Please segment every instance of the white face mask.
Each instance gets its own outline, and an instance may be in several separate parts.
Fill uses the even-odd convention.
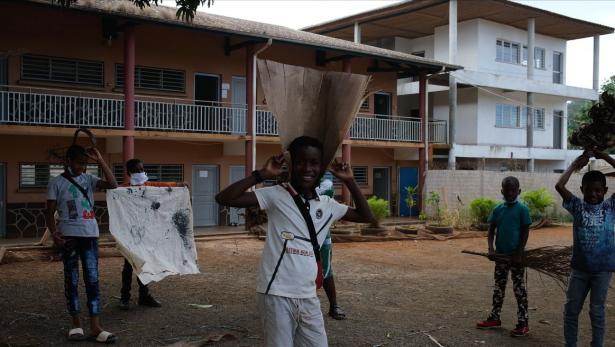
[[[130,176],[130,184],[135,186],[142,185],[149,180],[146,173],[144,172],[140,172],[138,173],[132,173]]]

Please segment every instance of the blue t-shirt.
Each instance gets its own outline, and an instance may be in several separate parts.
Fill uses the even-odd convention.
[[[60,174],[49,181],[47,195],[47,200],[56,200],[59,219],[58,229],[64,236],[79,237],[99,237],[99,231],[93,207],[90,202],[94,203],[94,194],[99,178],[88,173],[84,173],[76,177],[73,177],[76,183],[86,190],[89,200],[82,194],[80,190]]]
[[[571,213],[574,219],[573,234],[573,253],[571,263],[572,269],[588,272],[611,272],[615,271],[615,246],[614,227],[615,201],[614,197],[609,198],[598,204],[590,204],[574,195],[570,200],[563,203],[563,207]]]
[[[497,253],[511,253],[516,251],[519,246],[522,226],[528,226],[532,223],[528,207],[519,201],[512,203],[501,203],[496,206],[489,217],[488,222],[496,224],[496,239],[495,244]]]

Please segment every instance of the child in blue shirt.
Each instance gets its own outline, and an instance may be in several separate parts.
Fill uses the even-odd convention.
[[[529,335],[527,292],[524,281],[525,267],[521,265],[523,253],[528,239],[531,220],[528,207],[517,200],[521,191],[519,182],[517,178],[510,176],[504,179],[501,184],[504,201],[495,207],[490,216],[488,221],[490,225],[488,237],[489,258],[495,262],[494,278],[495,282],[493,297],[493,307],[488,319],[477,323],[477,328],[483,329],[490,328],[499,328],[501,324],[500,315],[504,298],[508,275],[510,271],[518,309],[518,324],[511,332],[511,336],[518,337]],[[504,260],[497,255],[510,256],[510,260]]]
[[[572,268],[567,291],[564,312],[564,334],[567,347],[573,347],[577,345],[578,317],[582,309],[586,296],[590,292],[590,316],[592,328],[592,347],[603,346],[605,330],[605,304],[612,272],[615,270],[615,242],[614,233],[615,197],[612,196],[605,200],[604,197],[608,189],[606,185],[606,177],[600,171],[589,171],[583,175],[581,189],[583,200],[577,197],[565,187],[572,173],[586,166],[591,155],[587,152],[583,152],[562,175],[557,184],[556,189],[563,199],[563,207],[571,213],[574,219],[573,230],[573,253],[571,263]],[[597,151],[595,157],[606,161],[615,168],[615,160],[608,155]]]

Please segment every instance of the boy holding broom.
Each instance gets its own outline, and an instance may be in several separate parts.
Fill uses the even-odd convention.
[[[578,319],[586,297],[590,292],[590,309],[589,313],[592,327],[592,347],[603,346],[605,330],[605,304],[612,272],[615,271],[615,246],[614,233],[615,199],[614,195],[604,200],[607,189],[605,175],[598,171],[589,171],[583,175],[581,189],[583,200],[577,197],[565,187],[572,173],[582,168],[588,164],[590,154],[586,151],[574,161],[561,177],[556,185],[556,189],[563,199],[563,207],[571,213],[574,219],[573,230],[573,251],[571,263],[572,269],[569,280],[564,311],[564,334],[567,347],[577,346]],[[615,161],[608,155],[601,152],[594,152],[595,157],[606,161],[615,168]]]
[[[488,220],[490,224],[488,236],[489,259],[496,262],[494,272],[495,286],[493,296],[493,307],[488,319],[477,323],[478,329],[497,328],[501,326],[500,314],[504,298],[508,274],[510,272],[518,308],[518,324],[511,332],[512,337],[521,337],[529,335],[528,316],[528,306],[527,293],[524,281],[525,268],[522,264],[523,253],[528,239],[531,220],[528,207],[517,200],[521,191],[519,182],[517,178],[510,176],[502,180],[501,191],[505,201],[495,207]]]

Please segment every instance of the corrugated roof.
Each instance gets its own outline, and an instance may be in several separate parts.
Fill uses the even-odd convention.
[[[77,4],[71,5],[72,10],[111,15],[142,21],[170,24],[176,26],[259,39],[271,39],[275,42],[281,42],[321,48],[359,56],[365,56],[377,58],[382,60],[409,64],[430,71],[439,71],[444,67],[447,71],[461,69],[463,67],[434,60],[394,51],[334,38],[281,26],[211,14],[200,11],[196,14],[192,22],[186,22],[176,18],[176,9],[164,6],[157,6],[147,7],[142,10],[129,1],[123,0],[79,0]],[[54,7],[61,7],[57,3],[53,3],[49,0],[27,0],[28,2],[42,4]]]
[[[399,36],[411,39],[433,34],[435,28],[441,26],[448,25],[448,12],[449,0],[410,0],[304,28],[303,30],[339,38],[348,39],[352,38],[353,26],[355,22],[362,24],[362,35],[365,41],[378,39],[393,36]],[[536,28],[536,33],[569,40],[613,33],[614,28],[582,20],[526,5],[521,3],[505,0],[464,0],[458,2],[458,22],[480,18],[526,30],[528,18],[535,18]]]

